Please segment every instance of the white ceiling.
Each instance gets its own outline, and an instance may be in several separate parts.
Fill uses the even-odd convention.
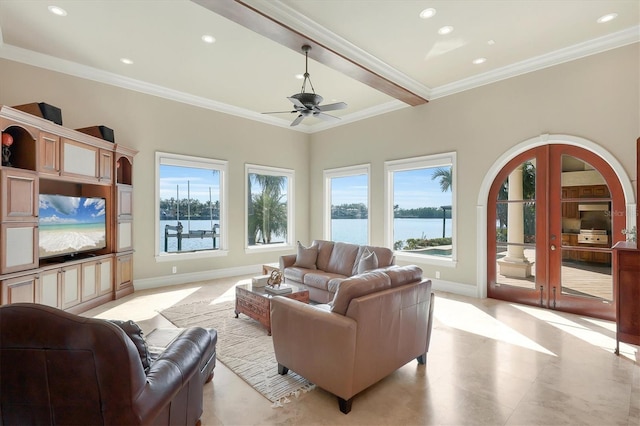
[[[188,0],[0,0],[0,57],[9,59],[277,125],[288,127],[295,114],[264,115],[260,112],[291,110],[291,103],[285,98],[300,91],[302,81],[294,77],[304,72],[304,57],[301,50],[292,50]],[[468,0],[464,1],[372,0],[244,0],[247,4],[291,28],[368,67],[376,73],[429,100],[613,48],[640,41],[640,0]],[[324,104],[344,100],[349,108],[331,113],[342,118],[338,125],[408,106],[404,103],[310,58],[309,71],[316,92],[324,97]],[[336,125],[307,117],[295,130],[312,133]],[[49,4],[66,9],[67,16],[56,16],[48,11]],[[436,16],[421,20],[419,13],[428,7],[436,9]],[[596,23],[598,18],[614,11],[618,18],[606,23]],[[455,27],[450,35],[438,35],[438,29],[446,25]],[[206,44],[200,39],[203,34],[215,36],[215,44]],[[488,60],[478,66],[471,62],[479,56]],[[124,57],[130,58],[134,64],[126,65],[119,61]]]

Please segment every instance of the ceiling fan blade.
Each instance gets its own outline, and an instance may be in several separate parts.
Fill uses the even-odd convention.
[[[339,102],[335,103],[326,105],[320,105],[316,107],[318,110],[323,111],[329,111],[343,109],[347,108],[347,104],[343,102]]]
[[[289,99],[296,107],[305,108],[306,110],[306,106],[298,99],[294,97],[290,97],[286,98]]]
[[[317,112],[313,114],[313,116],[325,121],[331,121],[333,122],[338,121],[341,119],[338,117],[332,116],[332,115],[319,112]]]
[[[262,114],[271,114],[288,113],[294,113],[299,112],[295,110],[293,111],[280,111],[266,112],[262,112]]]
[[[300,114],[296,119],[294,119],[290,126],[296,126],[304,119],[304,115]]]

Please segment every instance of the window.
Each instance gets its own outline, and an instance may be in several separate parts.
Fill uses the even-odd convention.
[[[227,161],[156,152],[156,174],[157,178],[156,197],[156,259],[160,261],[165,260],[173,260],[177,257],[206,257],[226,254],[227,240],[226,203],[226,185]]]
[[[429,263],[440,263],[449,264],[456,259],[456,245],[455,241],[456,223],[456,211],[454,191],[456,187],[455,170],[455,152],[435,155],[385,162],[386,186],[386,241],[388,246],[393,247],[397,255],[420,259]]]
[[[363,245],[369,243],[369,177],[370,165],[354,166],[328,170],[324,171],[325,198],[324,231],[325,239]]]
[[[246,244],[247,249],[277,249],[281,250],[283,245],[292,245],[293,237],[294,202],[293,198],[294,170],[254,165],[245,165],[246,177],[246,228],[247,233]]]

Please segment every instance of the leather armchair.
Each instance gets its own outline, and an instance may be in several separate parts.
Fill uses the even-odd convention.
[[[202,412],[204,383],[212,377],[215,360],[216,331],[196,327],[185,329],[150,366],[146,375],[139,354],[133,342],[121,328],[108,321],[77,316],[48,306],[26,303],[0,306],[0,425],[19,424],[137,425],[156,424],[198,424]]]
[[[289,368],[313,383],[337,396],[340,409],[346,415],[351,409],[353,396],[377,382],[413,359],[417,359],[419,364],[425,364],[432,325],[434,296],[431,290],[431,281],[421,279],[421,270],[416,267],[396,267],[386,272],[382,271],[371,272],[352,277],[341,283],[331,305],[308,305],[283,297],[273,297],[271,304],[271,322],[274,348],[280,374],[287,374]]]

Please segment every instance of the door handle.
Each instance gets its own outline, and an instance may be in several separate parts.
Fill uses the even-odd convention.
[[[556,250],[556,247],[553,243],[550,247],[551,250],[554,251]]]

